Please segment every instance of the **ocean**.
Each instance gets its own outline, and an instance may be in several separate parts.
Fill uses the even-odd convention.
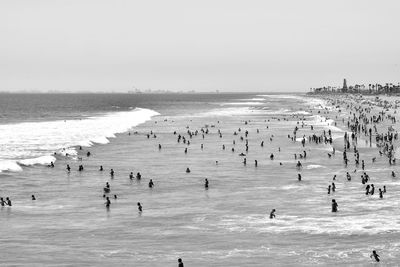
[[[378,194],[366,196],[360,178],[363,170],[352,162],[346,167],[343,163],[341,145],[332,156],[332,145],[306,142],[304,148],[300,142],[303,136],[320,135],[330,130],[337,145],[347,130],[345,121],[350,115],[344,111],[338,112],[324,101],[299,94],[237,94],[0,94],[0,197],[12,199],[12,207],[0,207],[0,266],[177,266],[177,259],[182,258],[186,266],[246,266],[375,265],[369,256],[374,249],[381,255],[383,265],[396,266],[400,257],[400,217],[399,204],[400,182],[389,174],[398,169],[396,165],[388,166],[387,160],[379,155],[376,148],[361,137],[360,142],[365,144],[359,157],[367,162],[365,169],[377,189],[386,185],[388,191],[381,200]],[[104,187],[110,183],[110,209],[105,208]],[[333,198],[339,203],[339,213],[331,213],[331,202]],[[335,174],[336,192],[326,193]],[[131,171],[135,176],[139,171],[143,177],[139,180],[128,178]],[[299,128],[295,141],[291,139],[295,126]],[[276,209],[276,218],[269,219],[271,209]],[[307,151],[307,158],[293,157]],[[143,212],[138,212],[137,201],[143,206]],[[299,171],[295,164],[300,160],[303,166]],[[203,184],[206,178],[210,182],[207,190]],[[346,171],[351,174],[352,180],[347,182]],[[150,178],[154,183],[153,189],[148,186]],[[84,166],[84,171],[78,171],[79,164]],[[67,164],[71,166],[71,172],[66,171]],[[377,156],[373,165],[370,158]],[[300,172],[302,181],[296,179]],[[115,176],[109,175],[112,168]]]

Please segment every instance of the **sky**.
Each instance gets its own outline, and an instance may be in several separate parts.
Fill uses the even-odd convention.
[[[348,79],[348,84],[400,82],[400,1],[342,0],[327,1],[323,0],[240,0],[98,0],[0,0],[0,91],[64,91],[81,92],[85,91],[124,92],[135,89],[146,90],[196,91],[291,92],[306,92],[312,87],[341,85],[344,77]]]

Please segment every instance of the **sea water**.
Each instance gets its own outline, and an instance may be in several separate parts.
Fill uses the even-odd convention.
[[[369,256],[372,250],[378,250],[384,264],[395,265],[400,255],[399,227],[400,219],[399,202],[400,182],[389,174],[396,166],[389,168],[386,159],[378,157],[376,163],[371,164],[370,159],[378,154],[376,148],[366,146],[359,158],[367,162],[366,170],[377,188],[386,186],[388,191],[381,200],[377,195],[366,197],[360,179],[362,170],[351,163],[345,168],[339,148],[330,159],[327,154],[332,152],[332,145],[301,144],[302,136],[330,130],[335,138],[341,139],[347,129],[340,121],[349,114],[334,116],[324,101],[299,95],[265,94],[89,94],[85,95],[65,94],[44,95],[2,94],[0,98],[0,197],[10,197],[14,206],[0,208],[0,266],[177,266],[177,258],[182,258],[186,266],[259,266],[360,265],[373,264]],[[111,206],[108,211],[104,206],[103,189],[107,181],[111,187]],[[328,196],[327,188],[337,174],[336,192]],[[339,203],[339,213],[331,213],[332,197]],[[141,180],[129,179],[130,172],[143,174]],[[300,129],[295,142],[290,139],[296,126]],[[177,134],[184,136],[190,143],[177,142]],[[307,153],[307,159],[295,159],[294,154]],[[271,220],[268,213],[276,208],[276,218]],[[297,160],[301,160],[304,168],[299,171],[296,167]],[[345,172],[350,172],[354,180],[347,182]],[[142,203],[143,213],[138,213],[136,202]],[[209,190],[204,189],[204,178],[209,180]],[[241,153],[246,154],[247,165],[243,164]],[[153,180],[155,188],[148,188],[149,179]],[[187,130],[199,133],[190,138]],[[297,173],[302,174],[302,182],[297,181]],[[67,163],[72,167],[71,173],[66,171]],[[109,173],[111,167],[115,172],[113,179]],[[202,138],[201,129],[209,131]],[[248,138],[249,151],[244,150]],[[84,171],[77,171],[82,163]],[[55,168],[47,167],[53,161]],[[33,193],[37,201],[30,200]],[[101,164],[105,171],[98,171]]]

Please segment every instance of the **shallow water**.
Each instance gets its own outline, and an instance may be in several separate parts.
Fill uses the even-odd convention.
[[[157,108],[156,100],[147,100],[152,105],[138,107],[153,109],[161,114],[129,131],[133,134],[121,133],[110,139],[110,143],[77,150],[81,159],[58,156],[54,169],[39,165],[24,167],[22,172],[4,172],[0,174],[2,184],[0,196],[11,196],[14,206],[1,208],[0,222],[4,227],[0,228],[0,265],[123,266],[176,266],[178,257],[182,257],[186,266],[306,266],[317,264],[324,265],[374,265],[369,256],[374,248],[381,255],[383,265],[395,265],[400,255],[399,229],[400,219],[399,203],[400,181],[390,176],[391,169],[397,170],[396,166],[388,166],[387,160],[381,158],[375,149],[366,149],[359,157],[367,163],[366,170],[376,187],[375,195],[366,197],[360,180],[361,170],[351,163],[345,169],[340,152],[328,159],[327,153],[333,151],[329,145],[306,144],[305,148],[287,138],[297,124],[298,118],[289,115],[299,111],[309,111],[310,115],[297,115],[305,118],[307,126],[299,130],[298,137],[312,133],[309,126],[314,124],[314,131],[319,134],[331,127],[334,135],[342,136],[345,129],[340,123],[334,128],[315,119],[318,109],[311,112],[308,107],[316,104],[298,96],[229,95],[220,97],[202,96],[180,99],[170,110],[166,104]],[[107,181],[111,186],[111,195],[118,194],[118,200],[111,199],[112,204],[109,211],[104,207],[103,188]],[[296,161],[292,155],[307,151],[307,159],[300,159],[303,165],[301,182],[297,181]],[[245,142],[239,139],[246,129],[249,133],[249,148],[246,166],[238,153],[245,152]],[[198,130],[208,124],[209,134],[187,137],[186,130]],[[336,173],[337,192],[327,196],[327,187]],[[174,130],[190,139],[190,145],[178,143]],[[333,214],[330,210],[332,197],[339,203],[339,213]],[[129,172],[141,172],[143,178],[139,181],[129,179]],[[388,190],[383,199],[379,199],[377,189],[385,184]],[[233,104],[239,102],[254,102],[256,98],[264,105]],[[144,211],[139,215],[136,205],[137,201],[142,203]],[[276,219],[269,219],[269,213],[275,207]],[[204,189],[204,177],[210,181],[209,190]],[[148,179],[153,179],[155,188],[148,188]],[[108,172],[112,167],[116,172],[112,180]],[[352,181],[348,182],[345,175],[348,170],[352,176]],[[65,171],[66,164],[72,165],[71,174]],[[157,138],[145,136],[151,131],[155,132]],[[86,169],[82,172],[76,171],[81,163]],[[378,159],[373,165],[370,159],[375,155]],[[273,161],[268,158],[272,152],[276,156]],[[97,171],[101,164],[106,171]],[[286,117],[289,121],[273,119]],[[37,201],[29,199],[33,193]],[[259,167],[253,166],[257,158]],[[88,149],[92,155],[86,158]],[[221,139],[218,134],[218,128],[222,133]],[[184,172],[189,166],[191,173]]]

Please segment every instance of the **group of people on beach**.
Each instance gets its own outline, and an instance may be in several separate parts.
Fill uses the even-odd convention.
[[[365,187],[365,195],[373,196],[375,192],[375,185],[371,182],[371,178],[366,171],[366,163],[365,159],[360,160],[359,142],[364,138],[366,143],[371,147],[376,145],[380,157],[387,156],[389,166],[396,164],[395,151],[395,147],[394,142],[398,140],[398,134],[392,124],[396,124],[396,117],[392,114],[387,114],[388,107],[386,107],[376,115],[370,107],[365,108],[353,102],[341,101],[334,98],[330,100],[332,105],[340,114],[342,108],[348,109],[350,115],[346,122],[343,117],[342,122],[349,130],[344,132],[343,141],[343,163],[346,169],[350,163],[349,156],[353,152],[354,158],[355,173],[360,166],[363,172],[361,175],[361,182]],[[323,130],[322,134],[313,133],[307,137],[305,134],[301,139],[301,145],[304,149],[306,142],[316,144],[332,145],[332,152],[328,152],[328,158],[332,158],[335,155],[336,149],[333,143],[332,132],[330,128],[328,131]],[[329,196],[336,191],[336,186],[335,182],[338,176],[334,175],[333,179],[327,187],[327,192]],[[335,199],[331,199],[331,212],[335,213],[339,211],[339,205]],[[287,136],[292,140],[296,142],[300,127],[296,126],[292,135]],[[379,199],[383,199],[384,194],[387,193],[386,184],[382,188],[378,188],[379,194]],[[379,263],[380,257],[374,249],[370,257]],[[299,159],[306,159],[306,154],[294,154],[295,160]],[[388,132],[379,132],[377,125],[382,124],[382,128],[388,127]],[[272,219],[276,218],[276,209],[272,209],[269,218]],[[346,171],[346,181],[351,182],[352,178],[350,173]],[[296,167],[300,172],[302,168],[302,163],[297,161]],[[304,121],[298,121],[302,129],[305,125]],[[302,181],[301,173],[298,173],[298,182]],[[371,157],[372,164],[376,163],[376,157]],[[392,169],[391,174],[392,179],[396,177],[395,173]],[[329,114],[329,110],[325,109],[323,114]],[[311,124],[310,128],[312,132],[315,130]],[[338,124],[334,122],[335,128]],[[396,109],[393,113],[396,114]]]

